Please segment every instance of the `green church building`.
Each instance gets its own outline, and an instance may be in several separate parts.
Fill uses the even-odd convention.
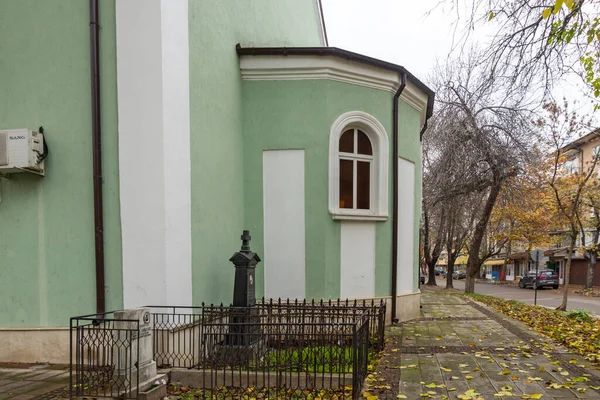
[[[251,248],[263,258],[256,271],[257,296],[300,299],[383,298],[388,302],[388,321],[410,319],[419,316],[418,255],[421,184],[421,137],[433,108],[433,92],[404,67],[328,46],[320,0],[0,0],[0,327],[0,362],[69,362],[69,318],[76,315],[148,305],[194,305],[203,302],[228,303],[232,300],[234,268],[228,259],[240,246],[241,230],[250,230]],[[18,154],[32,155],[21,164]]]

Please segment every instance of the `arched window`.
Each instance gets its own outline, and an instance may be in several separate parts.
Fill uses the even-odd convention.
[[[339,184],[339,208],[344,209],[351,209],[370,210],[371,184],[371,163],[373,159],[372,145],[368,137],[364,132],[357,128],[352,128],[345,131],[340,138],[339,143],[339,159],[340,164],[339,169],[340,173]]]
[[[387,203],[388,139],[384,128],[375,118],[363,112],[356,111],[343,114],[334,122],[330,135],[330,178],[329,209],[335,219],[361,219],[384,220],[388,217]]]

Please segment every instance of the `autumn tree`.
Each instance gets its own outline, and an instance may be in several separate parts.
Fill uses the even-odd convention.
[[[551,192],[551,199],[549,203],[560,223],[566,227],[568,242],[567,253],[567,259],[564,276],[564,290],[562,303],[557,309],[566,310],[568,299],[568,290],[572,258],[580,231],[580,216],[587,212],[583,208],[585,194],[589,187],[597,162],[597,157],[594,158],[591,164],[569,168],[569,152],[570,148],[568,144],[589,131],[589,124],[583,122],[576,112],[569,111],[568,103],[564,102],[561,106],[555,103],[548,103],[543,106],[547,113],[547,117],[538,121],[539,125],[547,130],[547,139],[553,150],[548,157],[549,172],[547,176],[547,184]]]
[[[446,237],[445,243],[447,256],[447,265],[446,288],[453,288],[453,279],[454,267],[456,260],[465,249],[468,241],[470,239],[476,213],[472,212],[473,205],[476,204],[473,200],[473,196],[465,195],[448,199],[448,211],[447,220],[448,218]]]
[[[593,282],[595,269],[598,258],[600,239],[600,182],[597,176],[589,181],[583,192],[583,213],[577,213],[577,219],[580,230],[581,240],[581,248],[585,255],[588,261],[588,266],[586,275],[585,290],[591,290],[593,287]],[[600,154],[593,154],[597,158]],[[588,242],[588,232],[590,237]]]
[[[501,225],[502,229],[497,230],[492,234],[500,241],[505,241],[508,255],[515,244],[527,250],[527,254],[530,254],[533,248],[546,245],[550,242],[551,215],[548,211],[547,203],[548,195],[544,188],[543,178],[546,172],[545,165],[542,161],[543,153],[538,149],[533,148],[523,170],[514,177],[508,180],[493,211],[491,219],[493,225]],[[506,260],[503,266],[503,273],[506,274]]]
[[[455,23],[462,33],[462,44],[466,45],[473,34],[479,28],[494,32],[487,41],[486,57],[482,60],[490,77],[501,76],[510,77],[513,87],[530,91],[537,90],[542,97],[548,98],[556,84],[567,77],[577,76],[589,90],[589,95],[596,99],[600,97],[600,23],[598,17],[600,10],[600,3],[593,0],[477,0],[470,1],[457,0],[446,0],[453,8],[453,15],[457,15]]]
[[[455,145],[453,154],[460,162],[449,178],[447,196],[451,197],[478,194],[481,199],[473,210],[474,214],[471,239],[469,241],[467,273],[465,291],[470,293],[474,292],[474,283],[482,262],[482,248],[491,215],[499,195],[506,181],[517,173],[527,151],[530,121],[526,94],[507,89],[506,81],[501,78],[490,79],[486,71],[482,70],[481,57],[486,56],[474,50],[467,55],[449,64],[434,79],[437,96],[437,118],[442,121],[449,140]]]

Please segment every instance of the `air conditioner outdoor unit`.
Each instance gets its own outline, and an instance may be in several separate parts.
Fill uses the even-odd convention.
[[[12,173],[27,172],[43,176],[45,172],[44,166],[45,150],[43,133],[41,133],[26,129],[14,129],[12,130],[0,130],[0,175],[7,175]]]

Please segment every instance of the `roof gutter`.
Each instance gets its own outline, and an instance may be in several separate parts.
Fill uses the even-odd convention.
[[[398,179],[398,159],[399,155],[398,146],[399,139],[398,118],[398,108],[399,98],[406,86],[406,73],[400,73],[401,83],[393,98],[392,128],[393,144],[392,159],[393,169],[393,193],[392,226],[392,274],[391,278],[392,282],[391,293],[392,300],[391,307],[391,317],[392,323],[398,322],[396,306],[397,291],[398,259],[398,200],[399,196]]]
[[[100,76],[99,53],[99,41],[98,0],[89,0],[90,54],[91,96],[92,134],[93,169],[93,188],[94,210],[95,244],[96,301],[96,312],[100,314],[105,312],[105,274],[103,220],[103,200],[102,177],[102,159],[100,101]]]

